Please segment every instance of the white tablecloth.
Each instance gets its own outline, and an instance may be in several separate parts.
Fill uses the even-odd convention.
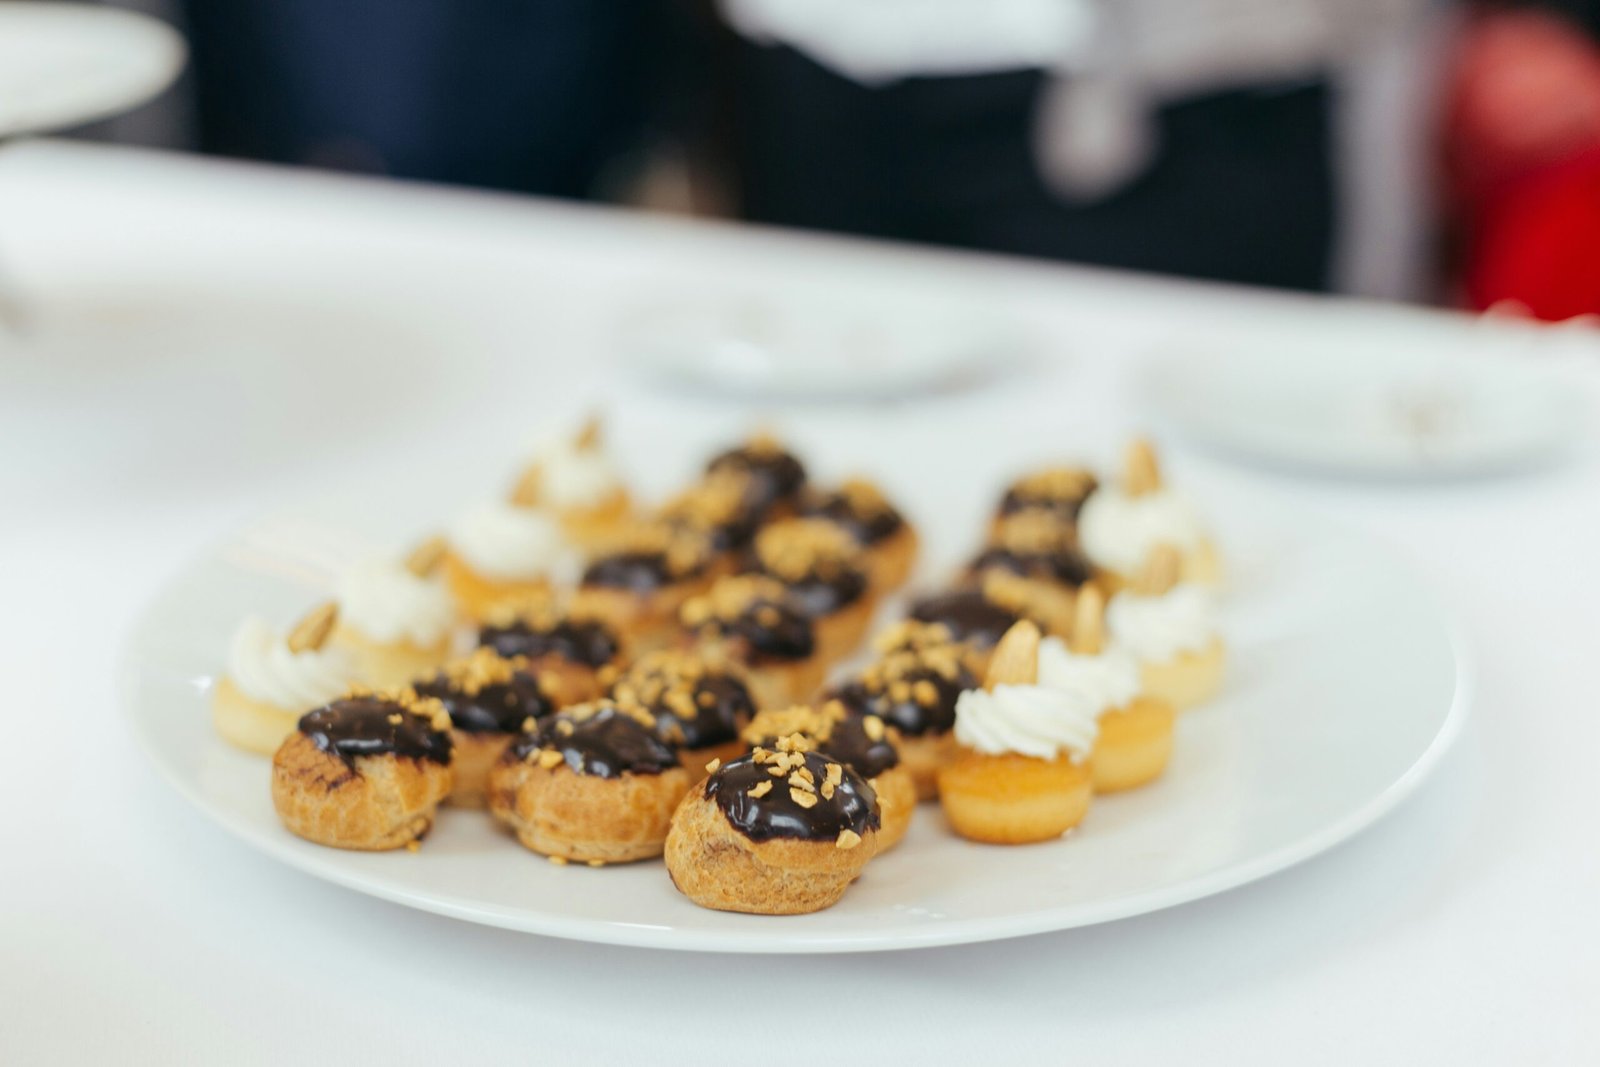
[[[1105,926],[982,946],[854,957],[730,958],[608,948],[509,934],[382,904],[282,868],[227,837],[155,777],[121,726],[114,683],[119,639],[140,606],[187,556],[261,510],[425,456],[458,455],[466,477],[489,486],[547,413],[605,397],[624,453],[644,482],[681,476],[654,460],[650,441],[674,433],[709,445],[750,425],[751,410],[625,383],[611,362],[617,303],[670,282],[886,272],[956,288],[1026,322],[1037,358],[1031,369],[984,388],[903,405],[765,410],[826,470],[866,455],[888,485],[927,435],[983,432],[999,456],[1105,453],[1129,427],[1124,375],[1141,349],[1194,328],[1313,328],[1327,314],[1370,317],[1377,333],[1396,311],[1046,266],[768,234],[509,199],[408,189],[99,148],[37,142],[0,151],[0,264],[33,309],[41,340],[0,355],[0,651],[7,709],[0,878],[0,1063],[556,1062],[960,1062],[1409,1063],[1600,1062],[1599,709],[1592,680],[1600,630],[1600,466],[1591,443],[1568,463],[1525,476],[1419,486],[1313,481],[1235,471],[1175,449],[1178,473],[1249,482],[1385,537],[1442,586],[1481,652],[1477,705],[1458,744],[1415,797],[1360,838],[1285,874],[1203,902]],[[952,522],[934,536],[953,552],[977,527]],[[1600,393],[1593,365],[1576,371],[1576,387]]]

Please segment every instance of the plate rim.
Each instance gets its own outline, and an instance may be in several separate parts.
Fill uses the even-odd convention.
[[[1001,941],[1092,926],[1161,911],[1214,896],[1279,873],[1339,846],[1392,812],[1428,778],[1462,732],[1476,692],[1477,660],[1464,626],[1431,581],[1379,539],[1341,524],[1324,521],[1335,533],[1367,540],[1410,575],[1440,624],[1455,667],[1451,703],[1429,743],[1396,778],[1362,804],[1316,830],[1267,853],[1234,863],[1202,876],[1103,902],[1037,909],[1023,916],[949,920],[931,928],[878,933],[809,935],[790,931],[777,938],[758,932],[696,930],[687,935],[678,928],[613,920],[572,919],[545,912],[510,912],[413,891],[354,872],[210,804],[168,762],[146,716],[136,712],[136,690],[141,670],[135,655],[136,636],[175,583],[191,567],[256,524],[247,522],[227,531],[191,555],[161,581],[136,612],[122,635],[116,661],[116,692],[122,721],[149,764],[186,802],[235,839],[295,871],[357,893],[443,917],[516,932],[580,942],[669,951],[758,955],[841,954],[902,951]]]

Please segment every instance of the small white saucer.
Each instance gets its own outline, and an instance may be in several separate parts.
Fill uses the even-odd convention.
[[[1572,445],[1582,433],[1585,406],[1538,350],[1517,359],[1491,353],[1478,343],[1492,328],[1463,323],[1458,344],[1442,343],[1438,330],[1407,330],[1404,316],[1380,329],[1330,322],[1324,330],[1245,342],[1222,336],[1168,343],[1143,364],[1136,381],[1137,399],[1160,421],[1199,444],[1254,462],[1334,474],[1397,478],[1455,477],[1496,473],[1551,461]]]
[[[156,19],[117,9],[74,3],[0,2],[0,138],[59,129],[111,116],[152,98],[172,82],[184,64],[186,49],[180,34]]]
[[[880,399],[956,386],[979,373],[994,373],[1020,350],[1020,334],[1001,319],[963,302],[935,299],[924,292],[878,284],[866,289],[838,285],[786,286],[779,289],[691,291],[655,298],[625,318],[619,345],[621,358],[637,372],[656,382],[721,394],[777,400]]]

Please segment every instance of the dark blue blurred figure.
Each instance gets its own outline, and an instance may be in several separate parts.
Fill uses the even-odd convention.
[[[604,167],[639,137],[653,63],[646,48],[654,4],[643,0],[186,0],[202,147],[205,151],[256,159],[386,173],[395,176],[570,197],[589,195]]]

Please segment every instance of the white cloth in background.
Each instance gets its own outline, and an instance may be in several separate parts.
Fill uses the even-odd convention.
[[[720,0],[727,22],[752,41],[789,44],[838,73],[870,87],[913,75],[952,76],[1037,68],[1056,74],[1041,96],[1035,119],[1035,150],[1041,174],[1063,198],[1089,200],[1112,193],[1146,166],[1158,149],[1150,114],[1161,104],[1201,93],[1330,73],[1340,89],[1335,117],[1342,225],[1336,248],[1335,288],[1389,299],[1415,299],[1427,295],[1427,135],[1432,99],[1426,81],[1437,66],[1433,0]]]
[[[1315,76],[1344,65],[1372,43],[1413,21],[1430,0],[723,0],[723,11],[733,28],[756,41],[787,43],[840,74],[870,86],[913,75],[954,75],[1037,68],[1057,73],[1042,95],[1036,119],[1036,154],[1043,176],[1066,198],[1091,199],[1110,193],[1140,171],[1156,150],[1149,114],[1162,103],[1208,92]]]
[[[760,43],[786,43],[842,75],[867,86],[879,85],[912,75],[953,76],[1053,67],[1081,56],[1093,41],[1094,0],[722,0],[723,17],[741,34]]]

